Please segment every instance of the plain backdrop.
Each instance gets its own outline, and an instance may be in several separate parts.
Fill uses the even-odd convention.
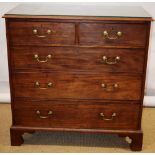
[[[146,89],[145,91],[147,96],[155,96],[155,25],[153,21],[152,24],[151,30],[150,43],[149,49],[148,64],[147,77],[146,84]],[[8,71],[7,54],[6,38],[5,31],[5,19],[3,18],[0,18],[0,89],[3,82],[8,83]],[[155,3],[144,3],[146,2],[138,3],[122,3],[116,2],[118,3],[112,2],[108,3],[89,3],[89,5],[93,5],[114,6],[142,6],[155,20]],[[8,3],[1,2],[0,5],[0,16],[2,17],[7,11],[22,3],[12,3],[6,2]],[[80,5],[88,5],[88,3],[80,3]],[[5,86],[8,87],[8,85]],[[6,89],[1,90],[2,91]]]

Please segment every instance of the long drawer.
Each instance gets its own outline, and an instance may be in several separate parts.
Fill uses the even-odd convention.
[[[81,45],[97,45],[110,46],[114,46],[132,47],[140,47],[144,48],[146,44],[147,25],[145,24],[138,24],[124,23],[120,24],[116,23],[117,24],[96,23],[81,23],[79,29],[79,33],[80,39],[79,41]]]
[[[14,104],[13,115],[14,113],[14,121],[15,125],[23,126],[27,126],[60,128],[72,128],[77,129],[75,128],[92,129],[128,129],[126,130],[133,129],[137,129],[138,127],[138,118],[140,111],[140,104],[128,103],[98,103],[97,101],[81,102],[79,100],[78,105],[76,102],[68,100],[58,101],[20,101],[16,100]]]
[[[46,73],[48,72],[40,73],[42,72],[38,73],[32,72],[30,73],[14,73],[12,76],[14,95],[16,97],[25,97],[39,99],[43,98],[48,99],[58,98],[93,99],[99,99],[120,100],[140,100],[141,96],[141,76],[110,74],[84,74],[72,73],[58,72]]]
[[[25,22],[10,22],[8,26],[10,37],[10,43],[14,45],[32,45],[51,44],[64,44],[73,45],[75,41],[75,25],[72,23],[64,23],[46,22],[29,22],[23,21]]]
[[[144,54],[145,54],[144,50],[140,49],[118,49],[88,48],[77,48],[53,47],[12,47],[11,50],[11,56],[12,68],[15,69],[24,69],[31,70],[36,69],[38,70],[43,69],[43,70],[47,69],[58,71],[77,71],[98,72],[102,73],[107,72],[116,72],[141,73],[143,72]]]

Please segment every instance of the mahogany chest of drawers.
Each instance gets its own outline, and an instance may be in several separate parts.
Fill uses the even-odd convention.
[[[141,130],[141,121],[145,81],[150,25],[152,18],[144,11],[140,8],[123,8],[117,7],[112,9],[99,6],[76,6],[34,5],[21,5],[3,16],[6,18],[6,27],[8,47],[8,55],[11,95],[12,117],[12,126],[10,131],[11,139],[11,145],[21,145],[23,142],[22,134],[26,132],[31,133],[38,131],[69,131],[99,133],[108,133],[130,138],[130,146],[132,150],[141,150],[142,144],[143,134]]]

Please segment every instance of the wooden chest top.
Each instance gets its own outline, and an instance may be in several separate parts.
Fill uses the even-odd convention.
[[[150,21],[153,19],[152,18],[143,8],[139,7],[135,7],[113,6],[114,7],[108,6],[107,6],[87,4],[76,4],[67,3],[69,4],[44,3],[39,4],[41,3],[36,4],[28,3],[26,4],[22,4],[13,9],[4,15],[5,18],[42,18],[59,19],[63,18],[68,19],[93,19],[98,20],[102,19],[107,20],[137,20]]]

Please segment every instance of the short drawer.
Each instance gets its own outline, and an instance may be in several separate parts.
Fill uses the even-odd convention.
[[[45,22],[10,22],[8,28],[10,36],[9,35],[11,44],[16,45],[21,45],[19,44],[26,45],[33,45],[52,44],[74,44],[75,38],[75,28],[74,24],[70,23],[63,23]]]
[[[16,73],[12,76],[14,95],[16,97],[25,97],[37,99],[67,98],[82,99],[99,99],[122,100],[140,100],[141,96],[141,76],[110,74],[106,74],[102,75],[98,74],[81,74],[60,72],[60,73],[56,72],[48,73],[47,72],[41,73],[42,72],[38,73],[30,72],[32,73]]]
[[[12,68],[15,69],[25,69],[29,70],[38,69],[38,70],[43,69],[41,70],[49,69],[53,71],[65,71],[77,71],[94,72],[98,72],[102,73],[107,72],[116,72],[141,73],[143,72],[144,56],[145,52],[141,49],[112,49],[94,48],[96,49],[90,48],[80,48],[76,49],[64,47],[12,47],[11,50],[11,56]]]
[[[137,129],[138,127],[138,120],[140,112],[140,105],[131,103],[114,103],[116,104],[108,103],[98,103],[98,101],[94,101],[94,104],[92,101],[86,102],[77,101],[77,104],[76,102],[67,100],[67,101],[64,100],[62,101],[16,101],[14,107],[13,111],[14,117],[14,121],[15,125],[29,126],[38,127],[64,128],[71,128],[78,129],[76,128],[87,129],[120,129],[118,130],[125,129],[127,130],[132,129]]]
[[[129,23],[125,24],[115,24],[97,23],[81,23],[79,29],[79,35],[80,37],[79,41],[81,45],[87,44],[90,45],[96,45],[111,46],[115,46],[122,47],[120,46],[135,47],[145,47],[146,42],[147,26],[148,25],[142,24],[133,24]]]

